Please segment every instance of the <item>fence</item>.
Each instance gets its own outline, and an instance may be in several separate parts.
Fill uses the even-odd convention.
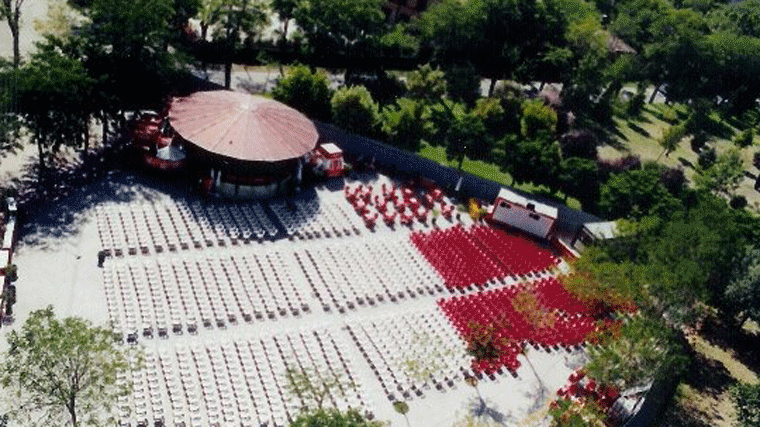
[[[412,176],[418,176],[432,180],[442,187],[452,190],[456,188],[458,183],[460,193],[491,202],[495,199],[503,185],[465,172],[441,165],[436,162],[365,137],[347,133],[331,125],[315,121],[321,140],[334,142],[345,152],[352,156],[362,158],[368,161],[373,161],[376,166]],[[585,222],[602,221],[597,217],[587,213],[574,210],[552,199],[525,193],[519,190],[509,189],[530,199],[558,208],[557,230],[561,235],[573,237]]]

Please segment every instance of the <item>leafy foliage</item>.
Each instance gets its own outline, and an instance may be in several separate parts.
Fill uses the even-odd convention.
[[[408,98],[401,98],[397,100],[395,105],[387,106],[381,111],[382,132],[391,143],[398,147],[407,149],[415,152],[419,150],[422,140],[432,132],[432,126],[426,119],[427,109],[423,102]]]
[[[292,399],[299,401],[304,411],[314,410],[318,411],[322,411],[326,399],[332,396],[345,396],[349,389],[356,387],[353,382],[345,380],[341,375],[337,375],[330,371],[318,371],[309,367],[301,368],[291,366],[286,369],[285,373],[287,380],[286,389]]]
[[[686,128],[685,124],[680,124],[671,126],[663,131],[662,135],[658,142],[663,147],[665,156],[668,157],[670,153],[676,150],[681,141],[686,134]]]
[[[737,419],[741,427],[752,427],[760,425],[760,384],[753,385],[740,383],[732,388],[731,393],[737,412]]]
[[[623,324],[618,333],[612,334],[607,341],[589,349],[590,362],[585,367],[589,375],[602,383],[614,385],[622,390],[644,385],[658,377],[673,375],[686,367],[687,359],[676,332],[661,321],[645,316],[634,316]]]
[[[607,417],[603,410],[594,402],[586,399],[582,402],[575,402],[569,399],[561,398],[553,402],[548,412],[552,418],[551,427],[603,427],[607,425],[605,421]]]
[[[375,420],[371,421],[367,419],[358,411],[354,409],[350,409],[346,412],[342,412],[336,409],[321,409],[314,412],[301,414],[294,420],[290,423],[290,427],[382,427],[386,425],[383,422]]]
[[[699,188],[729,197],[737,190],[744,176],[744,166],[739,150],[733,149],[719,155],[715,163],[706,168],[700,170],[698,175],[695,175],[694,179],[695,185]]]
[[[600,193],[599,208],[601,214],[608,218],[614,219],[621,218],[631,218],[636,219],[652,214],[665,214],[678,206],[678,202],[660,182],[659,175],[656,171],[644,170],[633,170],[614,175],[605,183],[601,187]]]
[[[741,316],[740,325],[744,323],[747,319],[752,319],[756,321],[760,321],[760,249],[751,246],[742,257],[737,260],[736,267],[736,272],[733,278],[726,288],[723,297],[723,306],[732,318],[737,315]]]
[[[541,101],[535,100],[527,101],[523,104],[522,113],[522,118],[521,127],[523,136],[529,139],[534,139],[539,131],[547,132],[551,135],[554,131],[557,123],[557,114],[553,109],[545,105]]]
[[[337,56],[345,58],[343,66],[354,67],[356,59],[375,57],[374,53],[378,44],[384,20],[384,15],[381,8],[385,0],[309,0],[299,2],[293,15],[307,42],[307,51],[314,62]]]
[[[90,100],[93,82],[80,62],[65,56],[51,48],[47,48],[36,54],[31,61],[22,68],[18,78],[19,111],[23,124],[31,133],[32,141],[37,145],[40,165],[44,168],[48,150],[57,150],[60,146],[77,145],[83,141],[92,107]]]
[[[447,91],[447,84],[445,78],[445,73],[439,69],[435,69],[429,64],[419,66],[417,70],[409,73],[406,83],[408,96],[415,99],[424,100],[430,103],[435,103],[440,101]]]
[[[284,78],[279,79],[276,85],[272,90],[272,94],[275,99],[288,105],[317,120],[328,120],[331,113],[331,107],[330,100],[332,95],[329,86],[329,80],[323,73],[313,72],[306,66],[300,65],[291,68]]]
[[[374,133],[379,121],[379,108],[366,88],[362,86],[354,86],[347,88],[342,88],[335,92],[331,100],[333,122],[338,126],[352,133],[370,135]]]
[[[117,375],[129,369],[126,352],[118,347],[116,334],[110,330],[92,326],[88,321],[74,317],[59,320],[55,316],[51,305],[45,309],[33,311],[19,331],[10,331],[7,336],[8,346],[0,373],[3,387],[18,402],[11,414],[14,418],[30,421],[38,418],[44,425],[69,425],[102,424],[114,421],[110,412],[118,396],[125,395],[129,390],[116,383]]]

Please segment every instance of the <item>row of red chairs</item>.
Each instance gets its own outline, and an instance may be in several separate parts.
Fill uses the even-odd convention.
[[[466,341],[471,342],[473,335],[477,333],[477,325],[493,327],[493,343],[499,351],[499,357],[492,360],[473,360],[473,371],[480,373],[493,373],[503,367],[513,372],[519,365],[517,358],[526,343],[547,348],[560,346],[570,347],[584,343],[588,337],[608,325],[596,320],[586,312],[585,307],[577,304],[577,299],[562,288],[561,282],[555,280],[539,286],[535,284],[525,284],[439,300],[438,305],[458,332]],[[516,299],[518,294],[525,291],[532,292],[536,297],[538,313],[524,312],[518,305],[520,300]],[[570,300],[567,304],[557,299],[566,297]],[[549,305],[544,305],[543,301],[549,301]],[[532,316],[538,314],[538,319]]]
[[[344,195],[346,199],[354,208],[359,215],[363,217],[368,228],[374,228],[377,217],[372,220],[367,220],[373,214],[383,215],[383,221],[389,226],[393,226],[398,218],[399,223],[405,225],[411,225],[415,220],[426,224],[432,210],[436,207],[436,203],[440,204],[440,211],[444,217],[450,220],[456,207],[445,202],[442,191],[438,189],[425,193],[418,193],[410,188],[402,186],[397,188],[396,186],[383,183],[380,188],[380,194],[376,194],[372,185],[359,184],[352,188],[348,186],[344,187]]]
[[[532,271],[540,271],[557,264],[559,260],[550,250],[540,247],[528,239],[506,232],[508,231],[482,225],[471,228],[470,234],[475,242],[491,253],[494,258],[504,265],[509,267],[513,270],[514,274],[523,275]],[[517,266],[522,264],[522,268]]]
[[[471,286],[484,284],[492,279],[499,279],[509,276],[523,276],[529,273],[544,270],[557,262],[557,258],[549,250],[541,248],[523,238],[486,226],[475,226],[468,230],[460,226],[443,230],[433,230],[429,232],[416,232],[411,234],[411,240],[424,256],[438,271],[449,286],[457,288],[466,288]]]

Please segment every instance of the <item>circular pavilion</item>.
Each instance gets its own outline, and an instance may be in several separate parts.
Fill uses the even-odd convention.
[[[288,181],[294,179],[300,170],[303,156],[311,152],[317,144],[318,134],[313,122],[298,111],[279,102],[263,97],[223,90],[200,92],[172,100],[167,117],[172,128],[182,140],[190,162],[198,172],[202,189],[225,197],[254,198],[270,197],[283,190]]]

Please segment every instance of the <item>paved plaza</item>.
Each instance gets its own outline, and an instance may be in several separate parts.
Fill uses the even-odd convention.
[[[379,223],[371,232],[346,199],[342,183],[308,191],[293,199],[234,203],[202,200],[183,185],[128,172],[114,171],[104,179],[78,191],[55,206],[48,206],[25,226],[15,259],[19,269],[16,321],[1,332],[20,327],[29,311],[52,304],[59,316],[79,315],[98,324],[110,324],[124,334],[125,344],[145,347],[145,367],[120,380],[134,383],[133,395],[119,403],[124,424],[135,425],[163,420],[164,425],[218,425],[285,426],[302,404],[286,391],[285,368],[307,369],[341,378],[356,385],[330,397],[327,406],[358,408],[396,426],[406,426],[405,418],[393,411],[392,400],[406,400],[410,405],[409,422],[414,426],[451,426],[471,412],[502,425],[540,425],[542,410],[570,373],[582,363],[580,351],[530,349],[513,374],[507,370],[480,381],[477,391],[464,383],[464,372],[471,371],[465,343],[436,303],[441,299],[468,292],[446,288],[442,276],[413,244],[409,234],[431,232],[431,225],[414,222],[411,227]],[[486,283],[488,289],[509,288],[527,279],[506,276]],[[437,218],[439,228],[474,226],[465,214],[461,220]],[[369,175],[347,186],[392,184],[387,177]],[[110,253],[102,269],[97,267],[98,251]],[[425,381],[410,366],[431,368]],[[537,272],[532,279],[549,277],[549,272]]]

